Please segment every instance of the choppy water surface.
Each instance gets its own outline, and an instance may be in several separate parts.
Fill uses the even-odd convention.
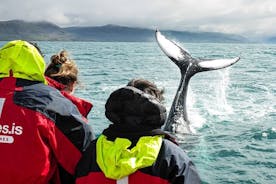
[[[246,44],[210,44],[180,43],[187,48],[194,57],[207,58],[229,58],[240,56],[241,60],[229,68],[223,70],[200,73],[191,79],[188,94],[188,111],[196,136],[186,136],[178,135],[182,147],[192,159],[197,167],[204,183],[253,183],[272,184],[276,183],[276,64],[276,45]],[[153,81],[159,86],[165,88],[166,107],[169,110],[179,82],[180,76],[178,68],[161,52],[156,43],[106,43],[84,42],[39,42],[40,46],[46,55],[46,61],[53,54],[63,49],[68,50],[80,68],[80,75],[81,87],[76,91],[76,95],[89,100],[94,104],[92,111],[89,116],[90,122],[98,136],[109,123],[104,114],[105,101],[113,90],[125,85],[132,78],[142,77]]]

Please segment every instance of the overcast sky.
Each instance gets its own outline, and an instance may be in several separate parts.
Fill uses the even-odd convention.
[[[114,24],[126,26],[131,26],[147,28],[153,28],[179,30],[204,31],[212,31],[228,33],[233,33],[251,37],[276,35],[276,0],[0,0],[0,20],[3,21],[15,19],[19,19],[29,21],[40,21],[42,20],[49,21],[62,27],[75,26],[99,26],[107,24]]]

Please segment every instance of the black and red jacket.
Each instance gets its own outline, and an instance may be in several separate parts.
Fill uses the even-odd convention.
[[[64,96],[70,100],[76,105],[82,115],[83,115],[86,119],[93,106],[93,104],[81,98],[79,98],[68,93],[69,92],[64,91],[65,85],[62,84],[49,77],[46,77],[46,78],[48,85],[53,87],[59,90],[63,95]]]
[[[193,163],[183,150],[179,147],[170,141],[164,138],[158,157],[152,166],[137,170],[136,172],[128,176],[126,183],[131,184],[170,184],[168,183],[177,184],[197,184],[201,183],[197,172],[195,167]],[[99,167],[96,161],[96,144],[97,140],[94,140],[83,155],[81,160],[77,167],[77,177],[76,184],[116,184],[117,180],[110,179],[106,177]]]
[[[37,81],[33,81],[11,77],[0,78],[0,156],[1,160],[0,169],[0,183],[7,184],[38,184],[59,183],[58,178],[53,175],[57,173],[57,168],[61,167],[68,176],[72,176],[74,172],[77,163],[81,157],[82,151],[86,148],[88,144],[94,137],[91,128],[83,119],[77,108],[57,90],[42,83]]]
[[[152,96],[132,87],[124,87],[112,93],[106,103],[106,116],[113,124],[103,131],[103,135],[107,140],[102,143],[106,143],[101,150],[100,138],[93,140],[83,155],[77,166],[76,173],[76,184],[114,184],[118,183],[141,184],[165,184],[169,183],[176,184],[198,184],[202,182],[192,161],[182,149],[172,141],[170,135],[162,131],[160,128],[164,123],[166,116],[166,108],[161,104]],[[122,142],[122,139],[131,142],[127,148],[123,147],[122,155],[128,154],[134,148],[137,152],[130,156],[130,163],[138,161],[138,163],[144,159],[144,153],[151,153],[153,149],[159,149],[154,161],[150,166],[142,167],[136,167],[133,171],[119,176],[112,176],[112,171],[121,168],[126,168],[123,163],[127,162],[126,157],[117,154],[121,149],[120,143],[111,151],[105,151],[104,149],[109,150],[110,145],[115,145],[116,140]],[[135,149],[139,143],[140,138],[147,137],[151,138],[156,136],[162,136],[160,147],[153,146],[148,149],[141,147],[143,149]],[[98,157],[106,158],[104,164],[108,170],[102,170],[102,163],[99,163]],[[117,163],[115,167],[108,163]],[[117,155],[111,158],[110,155]],[[116,168],[111,169],[110,167]],[[137,154],[139,152],[142,154]]]

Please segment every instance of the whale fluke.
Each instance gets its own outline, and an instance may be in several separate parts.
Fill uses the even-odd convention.
[[[162,51],[179,67],[181,74],[180,84],[179,85],[168,116],[165,125],[163,129],[166,131],[174,132],[192,134],[189,124],[190,124],[188,118],[186,106],[186,102],[188,86],[191,77],[197,73],[200,72],[214,70],[225,68],[232,65],[237,62],[241,58],[237,57],[232,59],[203,59],[193,58],[188,51],[175,42],[168,39],[162,35],[160,31],[156,30],[155,36],[158,44]],[[182,127],[181,132],[178,132],[178,126],[180,123]],[[182,128],[185,127],[185,129]]]

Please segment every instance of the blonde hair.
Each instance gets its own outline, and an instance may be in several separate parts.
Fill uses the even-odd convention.
[[[73,60],[69,58],[69,54],[64,50],[63,49],[60,53],[56,54],[51,57],[50,62],[45,71],[45,76],[49,77],[65,85],[69,85],[71,83],[78,82],[78,70],[77,66]]]

